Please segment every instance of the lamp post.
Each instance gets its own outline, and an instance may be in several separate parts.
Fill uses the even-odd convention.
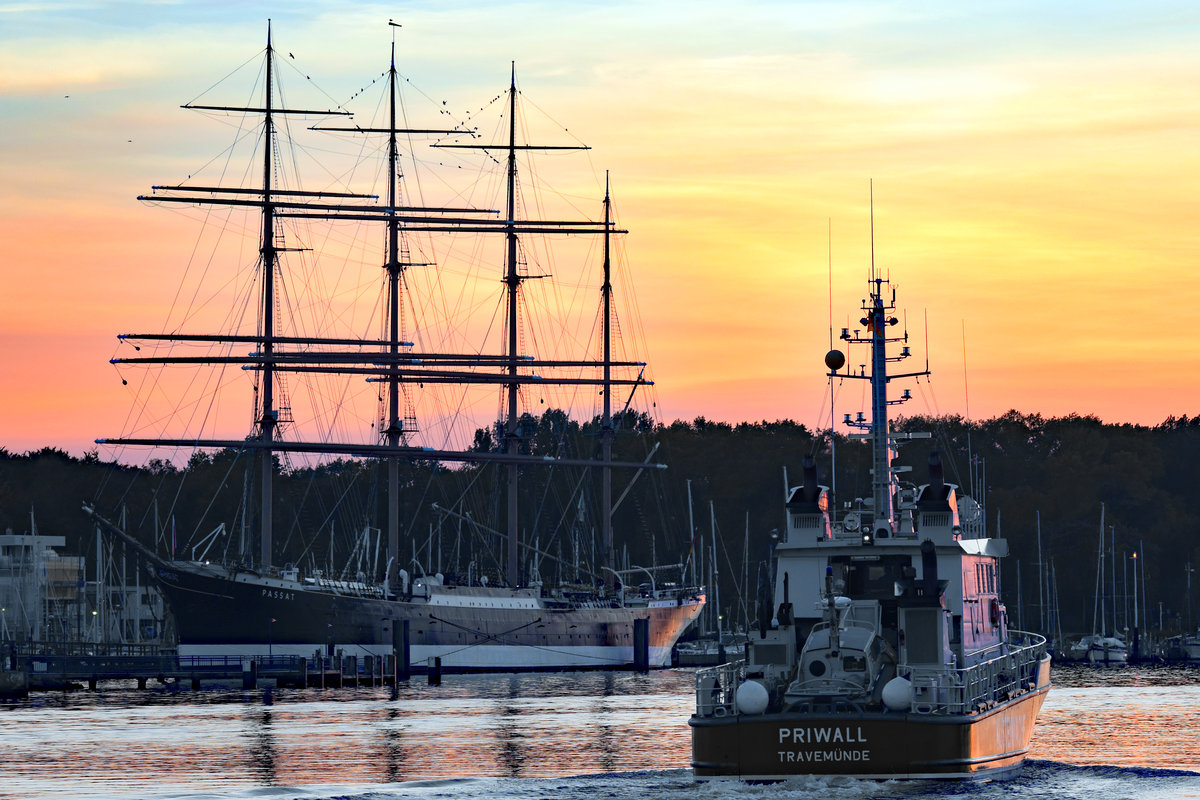
[[[1185,566],[1186,582],[1186,596],[1185,619],[1185,625],[1187,630],[1191,630],[1191,575],[1194,571],[1189,561]]]
[[[1133,628],[1132,642],[1134,650],[1133,655],[1136,662],[1140,648],[1139,623],[1138,590],[1138,555],[1135,550],[1129,559],[1133,562],[1134,584]]]

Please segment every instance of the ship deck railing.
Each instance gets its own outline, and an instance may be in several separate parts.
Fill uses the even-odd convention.
[[[896,672],[909,678],[913,689],[911,713],[935,715],[963,715],[984,711],[1036,687],[1039,665],[1046,655],[1047,645],[1045,637],[1029,632],[1011,631],[1006,641],[986,651],[984,660],[965,668],[949,669],[942,667],[916,667],[901,665]]]
[[[897,666],[897,674],[909,678],[913,689],[913,698],[908,712],[921,715],[957,716],[982,712],[1037,687],[1039,665],[1047,654],[1047,641],[1042,635],[1011,630],[1006,641],[984,652],[984,660],[965,668]],[[745,660],[737,660],[696,671],[696,714],[702,717],[721,717],[736,715],[736,690],[745,679]]]
[[[339,595],[361,597],[384,598],[386,594],[383,586],[371,585],[353,581],[344,581],[334,579],[305,577],[302,585]]]
[[[735,701],[737,688],[743,679],[745,660],[736,660],[727,663],[698,670],[696,674],[696,695],[697,715],[703,717],[728,716],[736,713]]]

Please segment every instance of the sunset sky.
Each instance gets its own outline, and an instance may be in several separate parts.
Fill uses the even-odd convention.
[[[876,262],[894,281],[918,353],[928,351],[934,377],[902,411],[988,418],[1012,409],[1046,415],[1093,414],[1108,422],[1156,424],[1169,415],[1200,414],[1200,342],[1189,323],[1200,296],[1200,5],[1193,2],[614,2],[207,3],[0,2],[0,445],[17,453],[51,444],[81,455],[96,438],[124,431],[132,395],[110,363],[118,332],[161,327],[194,239],[177,214],[139,204],[134,197],[219,154],[223,133],[180,107],[261,51],[270,17],[277,47],[339,103],[383,69],[396,18],[399,69],[432,96],[475,108],[504,90],[514,60],[523,94],[591,147],[587,157],[596,172],[611,171],[662,421],[706,417],[734,422],[791,418],[817,428],[829,424],[822,359],[829,345],[831,256],[834,327],[855,326],[870,258],[869,185],[874,181]],[[859,410],[859,386],[842,393],[836,412]]]

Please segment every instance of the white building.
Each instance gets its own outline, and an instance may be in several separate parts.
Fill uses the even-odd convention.
[[[65,537],[34,534],[13,534],[11,529],[0,535],[0,641],[52,641],[79,640],[81,631],[86,630],[91,615],[81,602],[84,570],[84,558],[61,556],[54,550],[65,546]]]
[[[31,513],[32,533],[14,534],[10,528],[0,537],[0,642],[82,642],[116,644],[162,645],[170,642],[163,601],[156,588],[145,583],[136,556],[126,556],[121,549],[97,537],[100,558],[93,560],[91,581],[87,579],[87,558],[61,555],[58,550],[65,547],[65,537],[39,535]]]

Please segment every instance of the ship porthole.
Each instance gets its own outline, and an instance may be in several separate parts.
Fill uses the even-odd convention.
[[[809,664],[809,671],[814,677],[818,677],[824,674],[826,670],[826,666],[824,662],[819,660],[815,660]]]

